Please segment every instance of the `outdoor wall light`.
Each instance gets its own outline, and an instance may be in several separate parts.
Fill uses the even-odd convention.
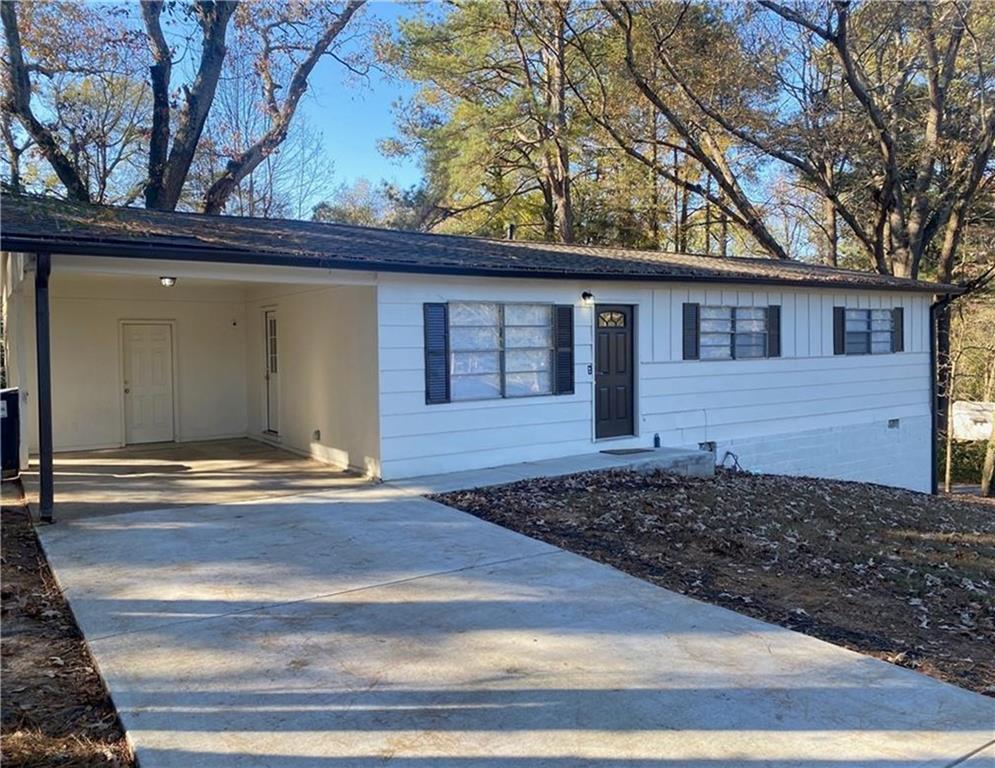
[[[589,304],[593,303],[594,299],[594,294],[589,291],[584,291],[581,295],[581,299],[585,304]]]
[[[173,276],[162,276],[159,278],[160,284],[164,287],[173,287],[176,283],[177,278]]]

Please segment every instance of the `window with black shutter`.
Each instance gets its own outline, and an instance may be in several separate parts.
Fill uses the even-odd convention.
[[[524,303],[468,302],[451,302],[447,304],[425,304],[426,402],[431,403],[536,396],[554,394],[570,394],[574,392],[573,351],[573,306]]]
[[[902,308],[886,309],[872,309],[841,307],[834,307],[834,354],[853,355],[883,354],[904,351],[904,314]]]
[[[779,305],[764,307],[740,306],[703,306],[696,303],[684,303],[683,308],[683,359],[721,360],[779,357],[781,353],[781,314]]]

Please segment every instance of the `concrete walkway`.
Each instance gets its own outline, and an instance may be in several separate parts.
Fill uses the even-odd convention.
[[[390,486],[370,486],[290,498],[140,512],[60,523],[41,530],[45,548],[94,653],[144,768],[211,766],[467,768],[713,766],[868,766],[879,768],[958,765],[991,768],[995,759],[995,701],[795,633],[694,601]]]

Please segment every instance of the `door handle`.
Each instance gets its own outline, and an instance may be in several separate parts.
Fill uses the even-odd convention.
[[[129,388],[125,388],[124,391],[125,394],[129,394],[130,393],[130,389]]]

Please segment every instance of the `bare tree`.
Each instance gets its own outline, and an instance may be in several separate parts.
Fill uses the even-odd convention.
[[[67,196],[75,200],[126,201],[143,194],[146,207],[172,211],[181,202],[196,161],[229,51],[227,43],[231,29],[250,45],[241,45],[237,54],[252,57],[252,74],[241,87],[258,92],[257,103],[266,120],[257,135],[239,138],[239,148],[204,188],[199,207],[210,213],[220,213],[232,192],[284,142],[312,71],[320,58],[328,54],[352,69],[355,63],[335,50],[345,28],[365,0],[313,3],[302,0],[262,0],[244,4],[229,0],[191,0],[183,3],[160,0],[141,0],[139,26],[127,6],[100,6],[54,1],[25,3],[4,0],[1,12],[6,44],[3,112],[14,117],[32,142],[32,150],[52,167]],[[192,57],[190,81],[177,84],[175,62],[181,57]],[[121,194],[107,195],[108,184],[113,181],[119,189],[127,166],[129,182]],[[43,120],[32,109],[32,96],[43,101]],[[129,180],[138,159],[146,160],[134,183]],[[93,103],[94,86],[106,96]],[[38,87],[38,80],[62,85]],[[142,68],[145,51],[151,64]]]

